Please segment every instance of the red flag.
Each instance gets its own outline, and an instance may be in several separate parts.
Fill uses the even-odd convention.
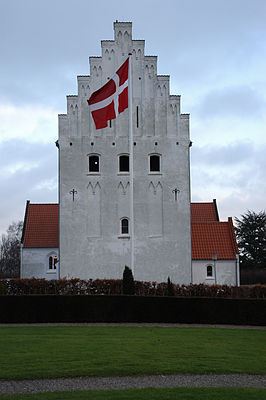
[[[93,118],[95,123],[96,129],[100,129],[104,128],[108,126],[108,120],[114,119],[128,107],[128,79],[129,57],[116,72],[116,74],[102,87],[91,95],[88,101],[88,104]]]

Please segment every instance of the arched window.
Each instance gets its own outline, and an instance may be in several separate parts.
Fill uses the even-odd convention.
[[[121,234],[124,235],[128,235],[129,233],[129,220],[126,218],[122,218],[121,221]]]
[[[120,155],[119,158],[119,172],[129,172],[129,155]]]
[[[207,277],[213,277],[213,266],[212,265],[208,265],[207,268]]]
[[[100,171],[100,156],[95,154],[91,154],[93,155],[89,155],[89,159],[88,164],[89,164],[88,169],[89,169],[89,173],[99,173]]]
[[[49,258],[49,270],[52,270],[53,268],[53,258],[51,255]]]
[[[58,261],[58,257],[56,256],[49,256],[49,270],[56,270],[56,265]]]
[[[156,154],[154,154],[149,156],[149,171],[152,172],[160,172],[160,155]]]

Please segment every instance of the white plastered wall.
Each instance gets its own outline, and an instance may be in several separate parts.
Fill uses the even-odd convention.
[[[22,257],[21,266],[21,278],[44,278],[48,280],[54,279],[58,279],[58,275],[59,263],[56,264],[56,270],[49,270],[49,257],[52,256],[52,257],[57,256],[58,258],[58,248],[23,248],[21,253]]]
[[[214,264],[213,260],[192,260],[192,267],[193,283],[196,284],[202,283],[207,284],[215,284]],[[216,268],[216,284],[234,285],[233,286],[237,285],[237,264],[236,260],[218,260],[215,262]],[[207,274],[207,266],[209,265],[213,266],[213,276],[208,278]]]

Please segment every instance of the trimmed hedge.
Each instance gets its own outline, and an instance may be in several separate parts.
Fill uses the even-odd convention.
[[[89,280],[73,279],[67,280],[23,279],[13,279],[11,280],[4,280],[0,281],[0,294],[4,294],[16,296],[37,294],[70,295],[95,295],[99,294],[110,295],[119,295],[123,294],[123,287],[122,280]],[[244,298],[266,298],[266,286],[260,285],[235,287],[224,285],[210,285],[198,284],[182,285],[172,284],[173,291],[172,295],[186,297],[201,297]],[[167,282],[158,283],[156,282],[149,282],[135,281],[135,294],[138,296],[168,296],[168,286]]]
[[[37,323],[60,322],[135,322],[140,323],[144,322],[173,323],[231,324],[240,325],[266,325],[266,315],[265,310],[266,300],[258,299],[234,299],[212,298],[188,298],[166,297],[120,296],[103,296],[99,295],[89,296],[62,296],[52,295],[48,296],[38,295],[30,296],[0,296],[0,323]]]
[[[258,268],[254,267],[250,269],[241,268],[240,271],[240,280],[241,284],[246,285],[262,284],[266,284],[266,268]]]

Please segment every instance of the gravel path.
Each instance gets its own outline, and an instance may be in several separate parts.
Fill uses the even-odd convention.
[[[238,387],[261,388],[266,388],[266,375],[249,375],[243,374],[221,375],[191,375],[186,374],[182,375],[159,375],[132,377],[111,377],[101,378],[87,377],[75,378],[34,380],[8,381],[0,380],[0,394],[16,394],[61,391],[86,390],[128,389],[126,388],[144,388],[151,387],[155,388],[192,387]]]

